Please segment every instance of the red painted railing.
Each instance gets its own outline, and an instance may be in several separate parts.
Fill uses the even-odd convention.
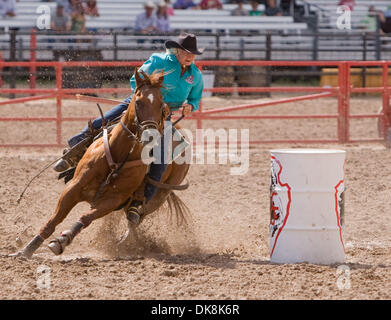
[[[229,87],[208,88],[204,91],[215,92],[305,92],[310,94],[259,103],[204,110],[201,105],[198,111],[193,113],[188,119],[197,121],[197,128],[201,129],[203,120],[240,119],[337,119],[337,123],[338,139],[274,140],[255,140],[249,142],[253,144],[272,143],[338,143],[384,141],[391,122],[391,116],[389,99],[391,87],[388,86],[388,69],[391,61],[364,61],[360,62],[348,61],[219,61],[199,61],[196,65],[200,68],[211,66],[267,66],[294,67],[303,66],[334,67],[338,68],[338,86],[329,88],[315,87],[243,87],[239,88]],[[93,88],[67,89],[62,87],[62,73],[64,67],[136,67],[142,65],[141,61],[118,62],[88,61],[58,62],[5,62],[0,60],[0,70],[5,67],[28,67],[32,75],[29,89],[12,89],[0,88],[0,94],[20,94],[32,96],[1,101],[0,105],[12,104],[41,99],[56,98],[56,104],[57,108],[56,117],[22,117],[18,118],[0,117],[0,121],[56,121],[56,143],[48,144],[0,144],[0,147],[29,146],[47,146],[62,147],[62,122],[67,121],[77,121],[90,119],[85,117],[62,117],[62,99],[78,99],[77,93],[130,93],[130,88]],[[285,103],[317,99],[336,96],[338,103],[338,110],[336,114],[278,115],[229,115],[230,112],[240,110],[270,106]],[[378,114],[350,114],[350,94],[363,92],[382,93],[382,112]],[[371,67],[376,66],[382,68],[382,86],[373,88],[352,88],[350,84],[350,70],[352,66]],[[360,139],[352,140],[349,136],[349,120],[358,118],[381,118],[381,138],[375,139]],[[35,73],[38,67],[52,67],[56,69],[56,88],[48,89],[35,89]],[[117,102],[105,99],[92,97],[85,99],[93,101],[102,101],[108,103],[117,104]]]

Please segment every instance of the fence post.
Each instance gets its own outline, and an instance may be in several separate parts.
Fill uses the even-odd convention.
[[[350,65],[346,62],[341,62],[338,67],[339,69],[339,87],[338,110],[338,139],[340,143],[344,143],[348,142],[349,138],[349,106],[350,100],[349,102],[350,96]]]
[[[240,53],[239,58],[240,60],[244,60],[244,56],[245,42],[243,38],[241,38],[240,41]]]
[[[197,129],[202,129],[202,119],[199,117],[197,117]],[[201,101],[199,105],[198,111],[201,112],[202,112],[202,98]],[[203,67],[201,66],[199,66],[199,69],[202,74]]]
[[[388,89],[388,65],[385,61],[382,66],[382,82],[383,90],[382,94],[383,98],[382,108],[382,112],[384,115],[384,121],[381,121],[382,126],[381,131],[382,129],[382,134],[385,140],[386,144],[387,147],[391,148],[391,118],[390,101],[389,103],[390,95]]]
[[[272,46],[271,42],[272,38],[271,40],[271,34],[268,32],[266,35],[266,47],[265,60],[270,61],[271,59],[271,48],[272,50],[271,46]]]
[[[14,29],[12,29],[8,32],[10,32],[10,52],[9,57],[10,61],[16,61],[16,30]],[[15,88],[16,76],[16,67],[11,67],[11,69],[10,88],[13,89]],[[16,96],[14,94],[10,94],[8,98],[12,99]]]
[[[378,15],[376,16],[377,24],[375,37],[376,51],[376,60],[381,60],[381,45],[380,28],[380,20]]]
[[[117,32],[114,32],[113,36],[114,54],[114,61],[117,61],[118,59],[118,37]]]
[[[365,32],[362,34],[363,38],[363,53],[362,60],[365,61],[367,60],[367,33]],[[366,75],[367,67],[365,66],[363,66],[361,70],[362,82],[362,87],[365,88],[366,86]],[[366,95],[366,93],[363,94]]]
[[[61,61],[56,64],[56,83],[57,95],[56,99],[57,103],[56,127],[57,146],[62,146],[62,93],[62,65]]]
[[[3,67],[2,68],[1,64],[3,61],[2,54],[0,51],[0,88],[2,87],[4,83],[1,75]]]
[[[266,55],[265,60],[270,61],[271,59],[271,44],[272,40],[271,38],[271,34],[268,32],[266,36]],[[267,65],[266,68],[266,86],[269,87],[271,86],[272,78],[272,69],[271,67]],[[267,92],[266,96],[269,97],[271,97],[271,92]]]
[[[220,35],[218,30],[216,33],[216,53],[215,57],[216,55],[216,60],[219,60],[220,58],[221,49],[220,44]]]
[[[30,35],[30,62],[36,62],[36,46],[37,42],[36,35],[36,30],[32,28]],[[30,66],[30,72],[29,79],[30,89],[36,89],[36,66],[31,65],[33,66]],[[32,93],[29,95],[33,96],[36,94]]]
[[[314,34],[312,46],[312,51],[313,49],[312,56],[312,60],[316,61],[317,59],[318,61],[319,53],[318,55],[319,47],[319,34],[317,30],[316,31]]]

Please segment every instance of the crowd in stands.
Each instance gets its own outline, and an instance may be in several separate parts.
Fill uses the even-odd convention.
[[[385,34],[390,33],[391,33],[391,5],[384,11],[376,10],[374,6],[372,5],[371,5],[368,11],[368,17],[366,18],[370,19],[372,18],[373,19],[369,22],[372,23],[372,31],[377,29],[375,28],[380,27],[380,32]],[[378,27],[377,22],[378,21],[374,21],[374,18],[378,19],[380,23]]]
[[[170,0],[166,0],[164,1],[160,1],[157,5],[152,1],[146,1],[144,4],[144,12],[139,14],[136,18],[134,29],[137,32],[142,34],[161,33],[170,32],[170,18],[174,13],[173,9],[178,10],[202,10],[215,9],[219,10],[223,8],[223,4],[218,0],[202,0],[197,4],[192,0],[176,0],[172,6]],[[235,16],[258,16],[262,15],[269,16],[279,16],[283,15],[283,10],[276,5],[276,0],[250,0],[252,9],[248,11],[244,9],[243,5],[247,2],[243,0],[235,0],[237,7],[230,13]],[[258,5],[262,3],[266,6],[264,11],[258,10]]]
[[[146,34],[158,34],[171,32],[170,23],[170,16],[174,16],[174,10],[194,10],[223,9],[223,3],[235,3],[236,7],[231,11],[231,15],[236,16],[273,16],[290,15],[289,7],[296,6],[295,0],[281,0],[277,2],[276,0],[233,0],[229,1],[215,0],[173,0],[172,4],[170,0],[149,0],[144,2],[144,12],[140,13],[136,18],[134,29],[137,33]],[[40,0],[46,2],[57,2],[57,7],[51,18],[51,29],[55,31],[61,31],[86,32],[86,16],[99,17],[99,13],[97,4],[97,0]],[[367,16],[360,23],[362,29],[370,32],[374,32],[379,28],[381,33],[391,33],[391,4],[385,11],[377,10],[374,6],[369,4]],[[0,17],[5,18],[18,16],[15,3],[21,0],[0,0]],[[335,0],[338,5],[342,6],[346,6],[353,11],[356,4],[356,0]],[[251,4],[250,10],[245,9],[245,4]]]
[[[86,16],[98,17],[99,13],[96,0],[87,0],[83,1],[79,0],[57,0],[56,2],[57,4],[55,13],[52,14],[51,19],[51,29],[55,31],[62,31],[85,32],[86,30]]]
[[[237,0],[236,3],[237,3],[237,7],[230,12],[234,16],[259,16],[263,15],[268,16],[281,16],[283,12],[282,11],[280,7],[277,7],[276,2],[275,0],[267,0],[265,4],[265,10],[263,11],[259,10],[259,4],[262,2],[255,0],[251,0],[250,2],[252,10],[247,11],[243,6],[245,2],[244,0]]]
[[[167,33],[171,31],[170,25],[170,21],[169,16],[173,14],[173,10],[171,6],[169,0],[164,1],[162,0],[157,5],[157,7],[153,1],[146,1],[144,4],[144,12],[137,15],[136,20],[134,27],[135,32],[143,34],[163,33]]]

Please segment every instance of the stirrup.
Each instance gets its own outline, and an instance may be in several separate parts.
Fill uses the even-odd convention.
[[[139,206],[131,205],[129,207],[125,209],[126,219],[136,225],[138,225],[140,222],[140,217]]]

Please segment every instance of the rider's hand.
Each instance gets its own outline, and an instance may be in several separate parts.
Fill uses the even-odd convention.
[[[189,104],[186,103],[182,105],[183,109],[183,111],[182,112],[184,116],[186,116],[190,115],[191,111],[192,113],[193,106],[190,104]]]

